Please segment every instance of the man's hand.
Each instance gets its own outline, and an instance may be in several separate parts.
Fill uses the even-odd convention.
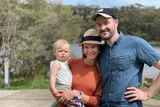
[[[133,87],[129,87],[128,89],[127,87],[127,90],[124,94],[126,99],[129,99],[129,103],[130,102],[138,100],[143,100],[141,101],[148,100],[150,98],[148,94],[147,93],[147,92],[141,90],[141,89]]]

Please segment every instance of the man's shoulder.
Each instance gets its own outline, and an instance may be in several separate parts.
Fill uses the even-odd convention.
[[[144,39],[136,35],[124,35],[123,37],[128,40],[135,41],[144,40]]]
[[[144,39],[138,36],[134,35],[124,35],[124,42],[127,42],[134,45],[141,46],[146,46],[150,45],[149,42],[148,42]]]

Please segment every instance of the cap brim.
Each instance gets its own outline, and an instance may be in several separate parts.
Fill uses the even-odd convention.
[[[97,16],[100,15],[106,18],[110,18],[113,17],[107,14],[101,13],[97,13],[91,16],[91,20],[95,21]]]
[[[105,44],[103,42],[93,41],[85,41],[79,44],[80,47],[82,44],[95,44],[100,45]]]

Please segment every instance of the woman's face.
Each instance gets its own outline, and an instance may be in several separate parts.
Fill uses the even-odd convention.
[[[99,45],[95,44],[91,44],[85,43],[86,44],[82,44],[84,45],[83,48],[83,53],[86,57],[87,59],[94,60],[96,59],[99,53],[99,49],[100,49]]]

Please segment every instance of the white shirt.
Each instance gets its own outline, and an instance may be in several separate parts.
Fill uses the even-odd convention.
[[[71,71],[68,66],[66,62],[65,61],[61,61],[55,60],[56,61],[51,61],[50,65],[50,69],[51,67],[54,62],[58,62],[61,66],[60,70],[57,72],[56,77],[56,83],[64,84],[67,85],[71,86],[72,84],[72,75]]]

